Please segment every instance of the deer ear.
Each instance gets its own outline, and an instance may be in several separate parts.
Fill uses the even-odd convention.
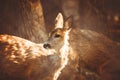
[[[55,20],[55,29],[58,28],[63,28],[63,15],[60,13],[59,12]]]
[[[67,18],[64,25],[64,29],[68,30],[71,29],[72,24],[73,20],[73,16],[71,16]]]

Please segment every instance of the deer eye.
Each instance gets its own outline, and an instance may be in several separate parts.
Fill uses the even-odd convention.
[[[57,34],[53,37],[58,38],[62,36],[58,34]]]

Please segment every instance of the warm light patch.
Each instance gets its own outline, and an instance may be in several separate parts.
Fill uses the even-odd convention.
[[[56,53],[54,49],[45,50],[47,49],[43,48],[43,44],[36,44],[30,41],[23,39],[19,37],[7,35],[0,35],[0,41],[2,42],[3,46],[5,42],[4,51],[3,53],[6,55],[7,55],[6,58],[7,59],[13,62],[13,63],[17,63],[18,64],[27,60],[28,59],[34,59],[41,56],[46,56],[51,55]],[[6,44],[7,42],[7,46]]]
[[[117,22],[119,21],[119,16],[117,15],[114,16],[114,21]]]

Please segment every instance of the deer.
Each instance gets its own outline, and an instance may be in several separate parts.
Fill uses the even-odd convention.
[[[61,13],[59,13],[56,18],[55,21],[55,27],[53,31],[51,32],[47,41],[43,43],[35,43],[30,41],[16,36],[4,34],[0,35],[0,76],[1,74],[0,80],[57,80],[60,74],[63,69],[67,64],[69,59],[68,56],[70,52],[69,37],[69,33],[71,30],[71,26],[72,18],[68,18],[65,22]]]

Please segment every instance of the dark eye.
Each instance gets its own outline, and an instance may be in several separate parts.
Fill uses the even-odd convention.
[[[58,34],[57,34],[53,37],[58,38],[62,36]]]

